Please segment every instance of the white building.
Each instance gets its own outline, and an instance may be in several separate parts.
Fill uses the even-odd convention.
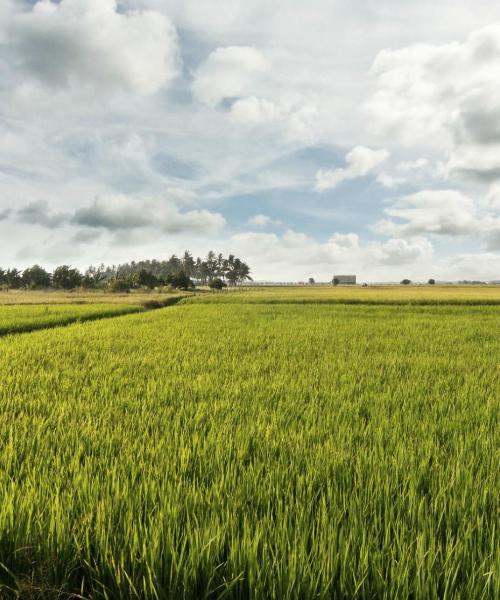
[[[334,275],[332,282],[335,285],[356,285],[356,275]]]

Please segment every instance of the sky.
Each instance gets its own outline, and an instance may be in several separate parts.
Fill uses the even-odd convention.
[[[500,2],[488,0],[244,0],[0,0],[0,266],[24,268],[36,263],[49,268],[66,263],[83,269],[92,264],[167,257],[187,250],[201,256],[210,251],[236,254],[250,265],[254,279],[279,281],[330,280],[334,274],[358,274],[358,281],[500,279]]]

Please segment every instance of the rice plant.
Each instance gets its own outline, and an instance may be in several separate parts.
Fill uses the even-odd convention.
[[[77,321],[84,321],[130,313],[142,310],[140,306],[113,304],[91,304],[87,305],[69,304],[64,305],[49,304],[45,305],[10,305],[0,306],[0,335],[30,331],[64,325]]]
[[[500,311],[495,306],[362,306],[295,304],[206,304],[197,303],[0,339],[0,596],[25,598],[154,599],[259,599],[402,598],[499,598],[498,490],[499,486]]]

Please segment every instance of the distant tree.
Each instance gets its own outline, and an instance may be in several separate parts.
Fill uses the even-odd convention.
[[[138,285],[143,287],[152,288],[156,287],[162,284],[164,282],[153,274],[143,269],[137,274],[136,280]]]
[[[334,277],[332,281],[332,283],[334,286],[338,286],[340,282],[340,280],[336,277]]]
[[[215,253],[211,249],[207,255],[205,262],[206,264],[206,268],[207,278],[209,282],[216,276],[218,270],[217,265],[217,257]]]
[[[215,289],[220,290],[226,287],[227,287],[227,285],[222,279],[218,278],[214,278],[209,284],[210,289]]]
[[[61,265],[54,270],[52,277],[52,281],[54,286],[58,288],[69,289],[73,289],[80,286],[82,283],[83,277],[79,270],[75,268],[72,268],[68,265]]]
[[[195,268],[196,264],[194,259],[190,252],[186,250],[183,256],[182,261],[182,270],[190,277],[194,277],[195,273]]]
[[[8,288],[16,289],[22,287],[23,283],[22,274],[21,276],[21,271],[15,268],[7,269],[5,277]]]
[[[411,284],[411,280],[407,279],[403,279],[400,283],[403,285],[407,285]]]
[[[166,262],[165,266],[167,271],[165,275],[172,275],[182,270],[182,262],[174,253]]]
[[[33,266],[24,270],[22,276],[22,283],[24,287],[31,289],[35,289],[46,288],[50,287],[51,283],[51,277],[49,273],[39,265],[33,265]]]
[[[124,278],[114,277],[109,282],[109,289],[111,292],[118,293],[129,292],[133,286],[133,282],[128,278]]]
[[[0,268],[0,285],[6,284],[7,282],[7,271],[3,270],[5,269]]]
[[[428,280],[428,284],[431,285],[435,285],[436,282],[435,279],[432,278]]]
[[[309,277],[308,282],[310,285],[314,285],[315,283],[315,279],[313,277]]]
[[[224,280],[225,276],[225,261],[224,257],[222,253],[217,254],[216,263],[216,268],[215,273],[216,277],[222,280]]]
[[[79,283],[74,280],[70,284],[67,280],[69,276],[76,273],[68,273],[71,269],[68,265],[64,265],[57,271],[54,283],[57,287],[72,287],[80,285],[86,288],[107,288],[119,289],[123,287],[154,287],[165,284],[168,277],[176,278],[182,271],[192,283],[207,285],[214,279],[219,279],[227,284],[236,285],[252,280],[250,266],[234,255],[230,255],[226,258],[223,254],[209,251],[205,259],[199,257],[194,258],[190,252],[186,250],[181,259],[174,254],[166,260],[144,260],[108,266],[102,264],[97,267],[91,265],[80,278]],[[0,285],[11,287],[20,287],[24,285],[38,286],[39,282],[33,283],[29,268],[26,276],[23,280],[19,271],[13,269],[6,272],[0,281]]]
[[[187,274],[183,271],[179,271],[179,272],[173,275],[169,275],[166,279],[166,283],[176,288],[186,290],[194,287],[194,284]]]
[[[82,286],[86,288],[97,288],[105,282],[107,276],[106,271],[105,265],[101,263],[98,267],[90,266],[85,273],[82,279]]]

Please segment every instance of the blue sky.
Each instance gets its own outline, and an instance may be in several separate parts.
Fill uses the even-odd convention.
[[[0,10],[0,266],[68,263],[84,268],[91,263],[165,257],[188,248],[198,255],[211,250],[237,253],[250,264],[257,280],[329,280],[335,272],[354,272],[365,281],[448,279],[500,279],[500,5],[490,0],[467,1],[315,0],[306,3],[287,0],[78,0],[42,1],[3,0]]]

